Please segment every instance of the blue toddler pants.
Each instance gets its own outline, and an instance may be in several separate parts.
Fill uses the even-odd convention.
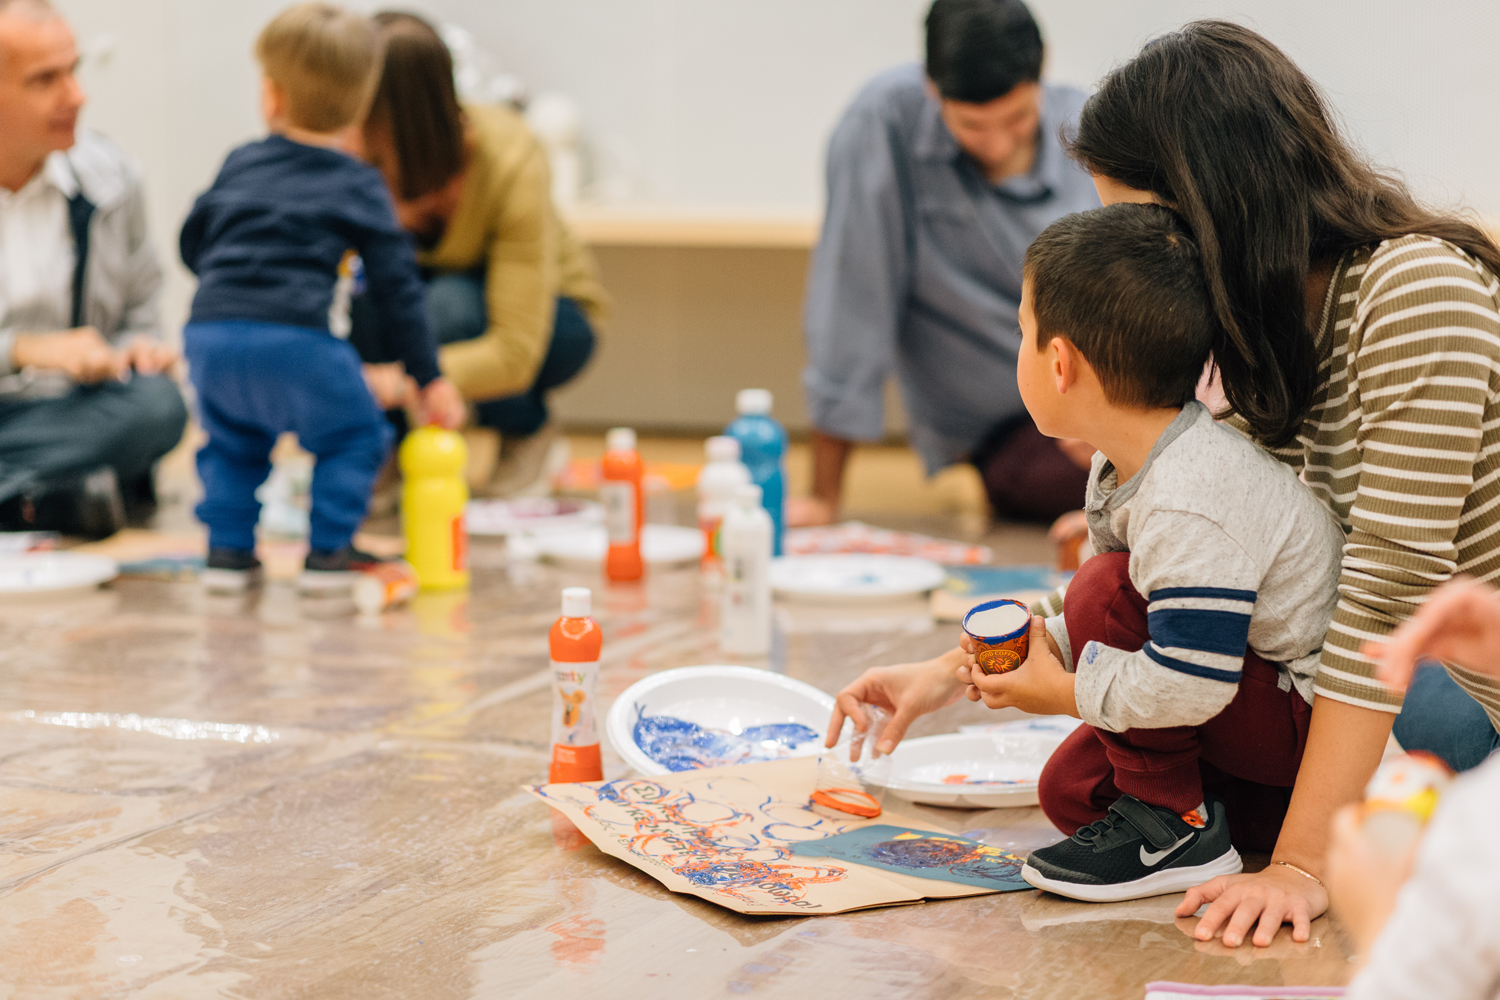
[[[291,431],[316,459],[311,488],[311,548],[333,552],[348,545],[366,512],[375,479],[387,455],[393,433],[365,384],[355,348],[324,330],[255,321],[190,323],[184,330],[184,345],[207,443],[196,455],[205,496],[195,513],[209,528],[211,547],[252,550],[260,506],[253,493],[270,473],[270,452],[279,433]]]

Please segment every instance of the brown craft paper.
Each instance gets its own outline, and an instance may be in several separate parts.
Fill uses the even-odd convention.
[[[599,849],[644,871],[673,891],[693,895],[738,912],[751,914],[809,915],[988,893],[994,890],[882,871],[833,859],[792,855],[788,847],[797,841],[815,840],[877,824],[928,826],[887,810],[875,819],[830,820],[812,811],[807,804],[815,782],[816,760],[810,757],[599,782],[524,787],[568,817]]]

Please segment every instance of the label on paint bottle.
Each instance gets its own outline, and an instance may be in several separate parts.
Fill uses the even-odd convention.
[[[549,778],[551,782],[589,781],[602,779],[602,769],[594,703],[594,696],[599,667],[597,662],[571,663],[552,661],[551,668],[554,684],[553,712],[551,732],[553,748]]]
[[[452,561],[452,569],[457,572],[464,572],[467,568],[467,533],[465,515],[461,513],[453,518],[450,526]]]
[[[601,483],[599,490],[600,499],[604,509],[604,520],[609,544],[627,544],[635,540],[636,526],[635,491],[633,483],[607,480]]]

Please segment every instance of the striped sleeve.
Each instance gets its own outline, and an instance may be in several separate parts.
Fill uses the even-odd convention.
[[[1031,610],[1033,614],[1049,618],[1063,614],[1064,600],[1068,584],[1064,583],[1038,602]]]
[[[1326,640],[1316,685],[1317,695],[1365,707],[1397,712],[1401,699],[1373,678],[1373,665],[1359,650],[1364,641],[1385,637],[1457,570],[1460,518],[1475,483],[1475,467],[1487,450],[1483,442],[1487,404],[1500,386],[1500,322],[1495,310],[1493,280],[1457,251],[1430,239],[1411,237],[1387,243],[1371,259],[1362,277],[1348,341],[1349,393],[1358,401],[1350,422],[1358,427],[1341,448],[1357,453],[1358,474],[1353,497],[1329,496],[1334,506],[1350,502],[1337,605]]]
[[[1071,651],[1076,659],[1075,695],[1082,720],[1106,731],[1198,725],[1217,715],[1230,703],[1238,689],[1261,574],[1257,566],[1217,524],[1199,515],[1176,511],[1154,511],[1132,537],[1131,578],[1136,590],[1147,597],[1147,640],[1139,650],[1126,651],[1092,640]]]

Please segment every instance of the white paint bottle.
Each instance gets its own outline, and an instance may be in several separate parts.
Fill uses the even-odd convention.
[[[732,505],[735,491],[740,487],[751,483],[750,471],[740,460],[740,443],[735,439],[724,435],[707,438],[705,445],[708,461],[700,473],[697,484],[698,496],[698,523],[704,537],[704,552],[700,568],[711,579],[717,580],[722,572],[722,555],[719,549],[719,529],[727,512]]]
[[[725,577],[720,626],[720,644],[724,652],[746,656],[765,656],[770,652],[772,633],[771,592],[769,573],[774,535],[772,520],[762,505],[762,489],[754,484],[736,487],[731,506],[725,514],[719,533]]]

